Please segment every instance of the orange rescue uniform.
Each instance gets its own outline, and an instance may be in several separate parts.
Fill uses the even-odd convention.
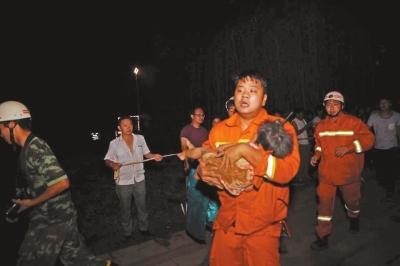
[[[270,151],[259,150],[265,159],[260,165],[255,166],[255,175],[253,181],[254,188],[249,191],[244,191],[238,196],[233,196],[224,190],[218,192],[221,205],[217,217],[214,223],[215,234],[211,248],[210,265],[279,265],[279,238],[282,226],[282,221],[286,218],[289,198],[289,190],[287,185],[298,171],[300,159],[295,129],[290,123],[285,123],[284,128],[293,138],[293,151],[284,158],[275,158]],[[284,120],[279,117],[270,115],[263,108],[245,131],[240,128],[240,119],[237,113],[217,125],[211,130],[207,145],[214,149],[223,144],[233,143],[248,142],[256,135],[259,125],[265,121]]]
[[[341,112],[334,118],[328,116],[317,125],[314,135],[315,139],[315,154],[320,160],[318,168],[319,180],[319,184],[317,190],[317,194],[319,198],[318,213],[316,230],[318,237],[323,237],[329,235],[332,229],[332,219],[337,186],[341,190],[348,216],[354,218],[359,216],[361,195],[360,191],[361,181],[361,175],[364,165],[364,152],[372,147],[375,139],[373,133],[369,130],[368,126],[357,117],[347,114]],[[335,156],[335,148],[343,146],[349,148],[350,152],[341,157]]]

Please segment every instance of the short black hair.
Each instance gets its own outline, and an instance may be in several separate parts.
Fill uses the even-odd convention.
[[[235,74],[234,74],[232,78],[235,86],[237,85],[239,81],[247,77],[260,81],[261,85],[263,86],[265,94],[267,91],[267,82],[266,78],[262,75],[262,73],[256,70],[246,70]]]
[[[205,112],[204,108],[200,106],[194,106],[190,111],[190,115],[191,115],[195,114],[195,110],[198,109],[202,109],[203,111],[204,112]]]
[[[133,118],[129,115],[122,115],[124,116],[120,116],[118,119],[118,125],[120,125],[122,120],[128,119],[131,120],[132,124],[133,122]]]
[[[276,120],[277,121],[267,121],[261,124],[258,129],[256,143],[261,145],[265,150],[271,150],[273,155],[278,158],[282,158],[286,156],[291,153],[293,146],[293,141],[291,136],[287,133],[283,127],[283,125],[280,121]]]

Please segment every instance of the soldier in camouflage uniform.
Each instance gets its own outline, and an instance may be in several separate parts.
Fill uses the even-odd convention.
[[[31,133],[31,117],[28,109],[23,104],[13,101],[8,101],[0,104],[0,135],[7,143],[22,147],[19,158],[19,165],[21,174],[26,180],[28,198],[14,200],[19,206],[18,213],[30,208],[30,220],[28,229],[19,251],[18,265],[41,265],[39,266],[55,265],[58,258],[64,265],[80,265],[84,266],[97,265],[113,265],[110,260],[105,261],[95,257],[85,245],[77,227],[77,213],[72,201],[69,186],[69,181],[67,175],[61,167],[52,151],[46,142]]]

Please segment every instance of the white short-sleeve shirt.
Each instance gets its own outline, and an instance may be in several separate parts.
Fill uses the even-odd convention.
[[[146,143],[145,138],[141,135],[133,134],[133,148],[131,152],[128,146],[121,136],[116,138],[110,142],[108,151],[105,156],[104,160],[109,160],[114,162],[123,164],[127,163],[144,161],[143,160],[144,155],[150,153],[150,151]],[[145,172],[143,163],[134,164],[123,166],[120,169],[119,179],[116,181],[118,185],[126,185],[133,184],[137,182],[143,181],[145,177],[144,174]]]
[[[379,116],[379,112],[373,112],[370,116],[367,123],[369,127],[373,127],[375,135],[375,143],[374,147],[377,149],[384,149],[384,150],[392,148],[398,146],[398,143],[396,129],[400,124],[400,114],[396,112],[392,113],[391,117],[387,118],[383,118]]]

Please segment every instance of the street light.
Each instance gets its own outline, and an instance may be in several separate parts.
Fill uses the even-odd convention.
[[[137,113],[136,117],[137,119],[137,123],[136,127],[137,131],[141,131],[140,124],[140,95],[138,81],[137,77],[139,72],[139,68],[138,67],[134,67],[133,72],[135,76],[135,82],[137,93]]]
[[[137,93],[137,115],[140,115],[140,99],[139,101],[140,95],[138,83],[137,77],[139,72],[139,69],[136,67],[135,66],[133,72],[135,76],[135,81]]]

